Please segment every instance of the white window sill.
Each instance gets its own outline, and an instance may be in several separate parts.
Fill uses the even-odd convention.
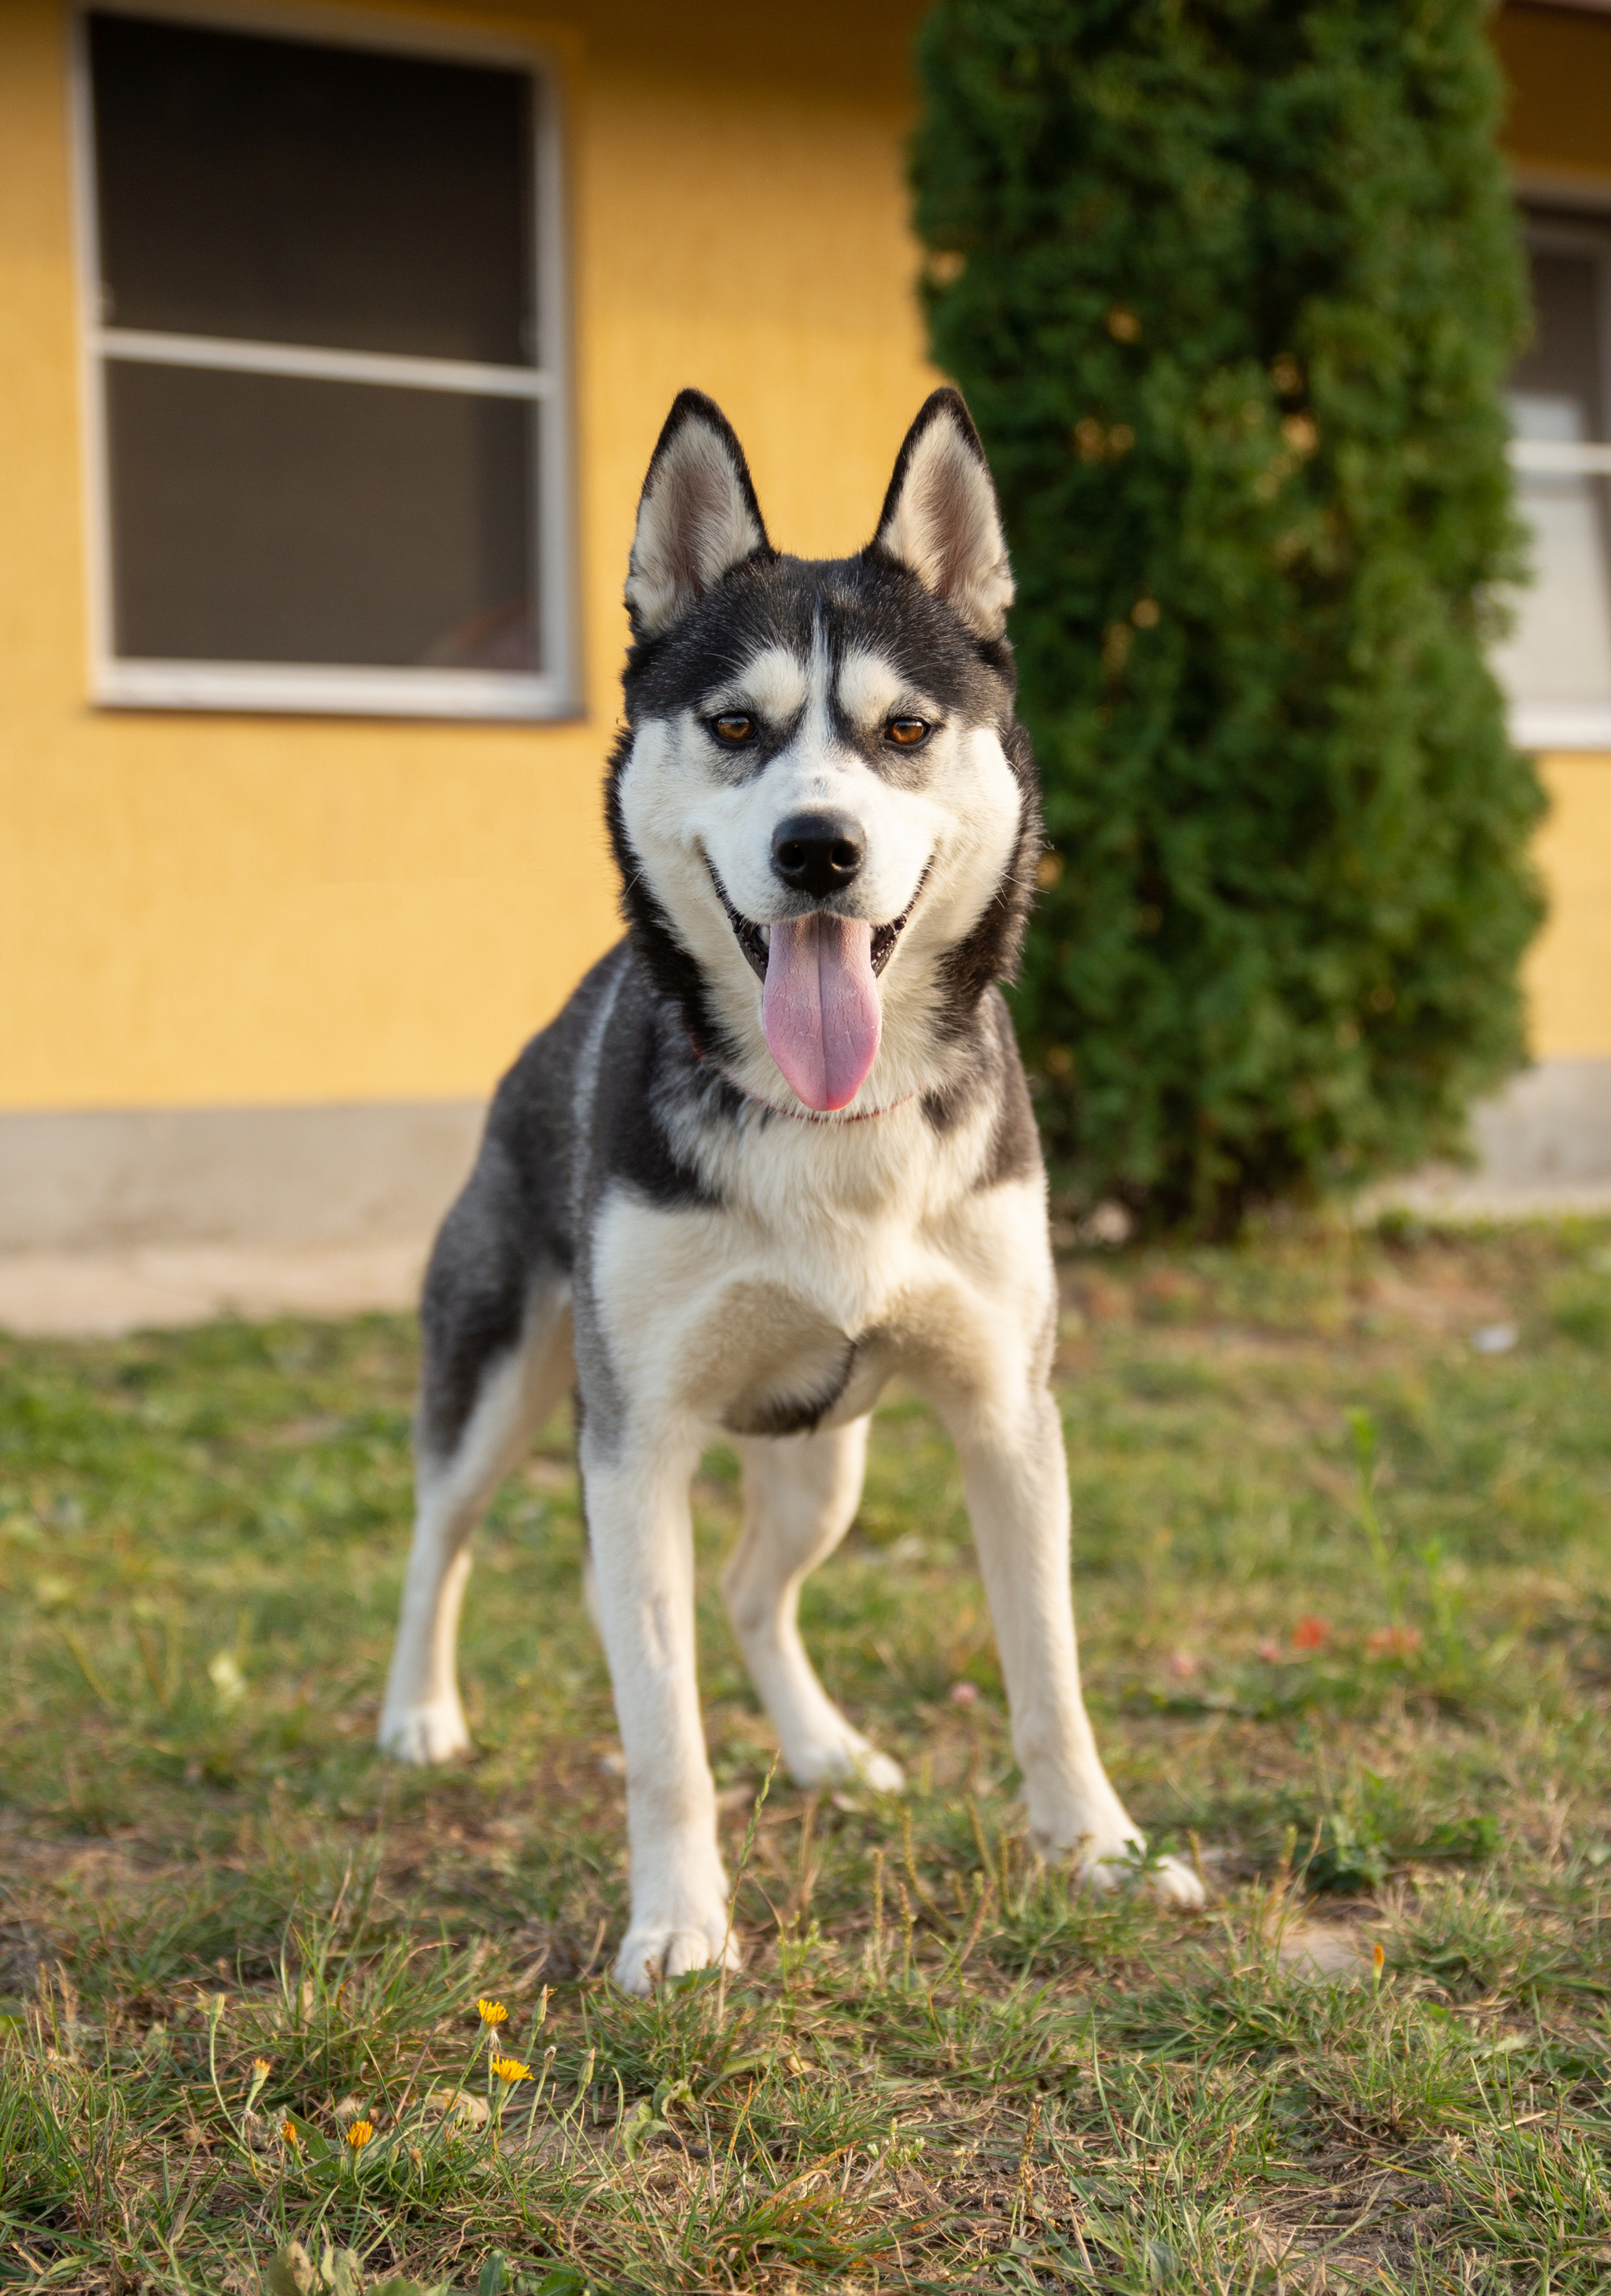
[[[1611,704],[1512,704],[1509,715],[1509,732],[1517,747],[1535,752],[1576,750],[1611,752]]]
[[[104,706],[168,710],[369,716],[477,720],[545,720],[573,718],[580,714],[579,702],[563,681],[554,676],[432,668],[354,668],[325,666],[121,660],[100,664],[92,685],[95,701]]]

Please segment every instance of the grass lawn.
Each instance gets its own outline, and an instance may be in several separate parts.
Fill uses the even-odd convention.
[[[737,1890],[746,1972],[629,2002],[602,1974],[624,1913],[622,1800],[606,1670],[579,1594],[581,1521],[563,1423],[501,1496],[480,1547],[462,1658],[477,1758],[438,1775],[399,1774],[370,1751],[406,1543],[414,1331],[405,1319],[235,1325],[86,1346],[0,1341],[0,2282],[30,2289],[352,2290],[394,2276],[492,2292],[951,2289],[1589,2291],[1611,2275],[1611,1225],[1470,1234],[1275,1232],[1237,1251],[1070,1258],[1062,1352],[1085,1670],[1099,1734],[1119,1786],[1155,1842],[1200,1857],[1209,1911],[1164,1915],[1133,1889],[1092,1903],[1026,1853],[995,1656],[951,1456],[925,1411],[897,1394],[881,1417],[859,1525],[806,1594],[806,1632],[834,1693],[908,1766],[910,1800],[762,1787],[772,1748],[719,1611],[715,1570],[737,1521],[734,1461],[712,1452],[698,1488],[703,1697]],[[538,2078],[489,2085],[478,1997],[509,2009],[492,2039]],[[313,2264],[270,2264],[296,2236]]]

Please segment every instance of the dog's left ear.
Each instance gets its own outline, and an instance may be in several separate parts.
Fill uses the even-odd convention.
[[[682,619],[703,594],[734,566],[769,546],[744,452],[730,424],[712,400],[699,391],[685,389],[674,402],[652,457],[640,501],[625,594],[634,636],[640,640],[656,637]]]
[[[872,546],[908,568],[933,594],[947,602],[977,636],[992,642],[1003,636],[1015,588],[997,499],[982,445],[959,391],[947,386],[933,392],[918,414],[901,447]]]

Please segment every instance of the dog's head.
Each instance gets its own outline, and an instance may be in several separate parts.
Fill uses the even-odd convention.
[[[1014,717],[1014,674],[1004,624],[1014,591],[994,490],[978,437],[958,392],[941,389],[925,404],[901,448],[873,541],[852,559],[808,562],[770,545],[741,446],[714,403],[694,390],[678,396],[657,445],[642,494],[626,592],[634,637],[625,676],[627,724],[612,764],[610,816],[634,939],[661,983],[679,1002],[697,1046],[752,1093],[821,1111],[871,1108],[938,1084],[988,982],[1011,970],[1030,900],[1039,823],[1028,742]]]

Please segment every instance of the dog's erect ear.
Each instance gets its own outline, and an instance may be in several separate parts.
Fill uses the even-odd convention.
[[[908,568],[934,594],[945,600],[980,638],[994,641],[1003,636],[1014,585],[996,495],[980,439],[959,392],[947,386],[932,394],[914,422],[900,451],[884,505],[873,546]]]
[[[723,575],[743,561],[769,546],[744,453],[730,425],[712,400],[695,390],[684,390],[675,400],[653,455],[640,500],[625,595],[635,637],[652,639],[676,625]]]

